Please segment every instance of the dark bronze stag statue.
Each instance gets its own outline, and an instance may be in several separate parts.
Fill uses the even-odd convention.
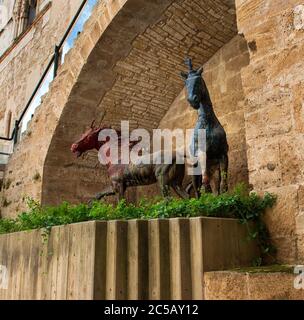
[[[189,68],[189,72],[182,72],[181,74],[185,82],[188,96],[187,98],[192,108],[198,110],[198,119],[195,128],[193,139],[193,152],[196,157],[197,155],[199,129],[206,129],[206,164],[201,176],[193,176],[192,182],[196,197],[200,196],[201,185],[204,192],[212,192],[216,194],[227,192],[228,186],[227,182],[228,162],[228,146],[226,134],[224,129],[214,113],[212,102],[205,82],[202,77],[203,69],[202,67],[196,70],[193,67],[191,59],[187,59],[186,62]]]
[[[119,200],[123,199],[127,188],[133,186],[137,186],[150,185],[158,182],[160,186],[162,194],[166,199],[169,195],[170,186],[181,198],[187,198],[189,197],[182,185],[185,173],[185,164],[177,164],[176,157],[174,154],[172,164],[154,164],[152,160],[147,164],[140,163],[136,164],[129,162],[129,164],[123,164],[121,160],[121,154],[119,154],[118,164],[113,164],[111,158],[111,154],[100,154],[110,160],[106,166],[108,175],[111,181],[111,187],[96,196],[96,201],[106,196],[117,195]],[[102,130],[112,128],[108,126],[104,126],[94,127],[92,123],[91,128],[82,135],[81,139],[75,142],[71,147],[71,151],[79,157],[87,151],[95,149],[101,152],[105,152],[102,147],[107,141],[99,141],[99,135]],[[129,140],[125,141],[122,139],[120,131],[116,130],[118,141],[118,148],[120,151],[122,146],[125,142],[130,150],[140,141],[130,142]],[[150,159],[156,155],[149,154]]]

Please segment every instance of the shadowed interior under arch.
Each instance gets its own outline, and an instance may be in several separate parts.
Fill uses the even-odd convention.
[[[70,152],[70,145],[85,129],[93,119],[99,120],[106,113],[103,121],[119,128],[120,120],[129,120],[131,129],[141,127],[149,130],[157,128],[172,104],[183,88],[183,83],[178,73],[185,68],[184,62],[185,56],[191,56],[196,65],[204,65],[224,45],[237,35],[237,30],[234,1],[206,0],[166,0],[158,1],[128,0],[101,36],[89,56],[75,84],[63,111],[52,139],[44,166],[42,197],[42,204],[57,204],[65,200],[73,202],[86,201],[109,183],[104,170],[100,167],[95,153],[88,154],[84,160],[75,159]]]

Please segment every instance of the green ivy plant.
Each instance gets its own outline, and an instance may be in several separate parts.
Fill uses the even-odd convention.
[[[262,218],[266,210],[274,205],[276,201],[276,196],[267,192],[263,197],[253,192],[249,194],[244,185],[238,185],[233,192],[224,194],[217,196],[205,193],[198,199],[192,199],[186,200],[176,199],[153,201],[144,199],[137,205],[128,204],[123,200],[116,206],[111,205],[103,202],[95,202],[91,205],[84,204],[74,205],[65,202],[58,206],[52,207],[43,207],[37,202],[31,199],[27,199],[28,210],[22,213],[15,219],[0,219],[0,234],[16,232],[37,229],[44,229],[44,234],[48,234],[53,226],[63,225],[94,220],[100,220],[104,221],[113,220],[148,219],[163,218],[186,217],[195,217],[204,216],[211,217],[234,218],[239,219],[240,223],[247,225],[248,231],[248,239],[253,239],[257,241],[261,249],[262,256],[255,261],[255,265],[260,265],[264,257],[269,255],[272,256],[275,250],[271,244],[267,228]]]

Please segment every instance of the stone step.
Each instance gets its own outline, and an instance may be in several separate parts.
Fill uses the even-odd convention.
[[[239,269],[223,271],[208,272],[204,274],[204,285],[205,299],[208,300],[304,300],[304,278],[294,273],[295,267],[293,266],[269,266],[265,267]]]

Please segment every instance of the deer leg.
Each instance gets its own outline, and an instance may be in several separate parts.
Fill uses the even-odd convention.
[[[195,198],[199,199],[201,195],[200,193],[202,185],[202,167],[199,160],[197,162],[192,164],[192,167],[190,172],[189,173],[191,176],[191,183],[188,184],[186,188],[186,191],[189,195],[190,197],[191,193],[192,188],[194,193]]]
[[[194,190],[195,196],[198,200],[200,197],[200,190],[202,186],[202,176],[200,175],[193,175],[192,178],[192,186]]]
[[[212,193],[212,190],[210,184],[210,175],[209,168],[206,167],[206,170],[203,171],[202,180],[202,187],[201,189],[203,193]]]
[[[193,188],[193,183],[191,182],[187,184],[189,185],[186,186],[186,191],[189,196],[190,196],[192,188]]]
[[[126,188],[125,187],[123,182],[118,182],[114,181],[116,182],[112,182],[113,186],[113,191],[114,189],[116,196],[117,194],[117,201],[119,202],[125,198],[124,196]]]
[[[162,175],[161,174],[158,178],[159,185],[161,190],[162,196],[165,198],[169,198],[169,194],[170,195],[168,184],[167,186],[164,182],[164,176]]]
[[[114,196],[116,194],[113,189],[111,185],[110,187],[106,188],[106,189],[99,193],[92,199],[88,202],[89,207],[90,206],[92,205],[94,201],[98,201],[104,198],[105,197],[110,196]]]
[[[185,165],[175,163],[174,166],[171,166],[167,176],[171,177],[170,181],[170,185],[177,195],[183,199],[189,199],[190,197],[188,193],[186,191],[183,186],[183,183],[185,175]]]
[[[225,154],[220,161],[220,180],[221,178],[220,187],[220,194],[224,193],[228,191],[228,167],[229,163],[228,156],[229,155]]]
[[[162,165],[159,169],[156,176],[157,179],[161,190],[162,196],[167,199],[167,197],[168,199],[170,194],[169,190],[169,187],[167,182],[168,178],[168,166]]]
[[[190,198],[189,194],[185,191],[183,187],[177,184],[173,184],[172,187],[172,188],[178,196],[182,198],[183,199],[188,199]]]
[[[202,188],[201,189],[203,193],[212,193],[212,189],[211,189],[209,177],[208,175],[204,175],[203,178],[202,183],[203,181],[202,186]]]
[[[202,173],[202,177],[201,175],[202,181],[202,186],[200,191],[204,193],[211,193],[212,191],[210,184],[210,165],[208,162],[207,158],[206,153],[199,153],[198,158],[198,165]]]
[[[120,201],[124,199],[125,199],[125,188],[123,183],[121,183],[119,184],[118,193],[118,201]]]
[[[214,195],[219,195],[220,193],[220,185],[221,181],[220,172],[220,168],[219,164],[217,164],[212,167],[210,171],[210,182],[212,191]]]
[[[115,195],[115,191],[114,191],[112,186],[109,187],[96,195],[94,199],[95,200],[100,200],[105,197],[109,196],[113,196]]]

